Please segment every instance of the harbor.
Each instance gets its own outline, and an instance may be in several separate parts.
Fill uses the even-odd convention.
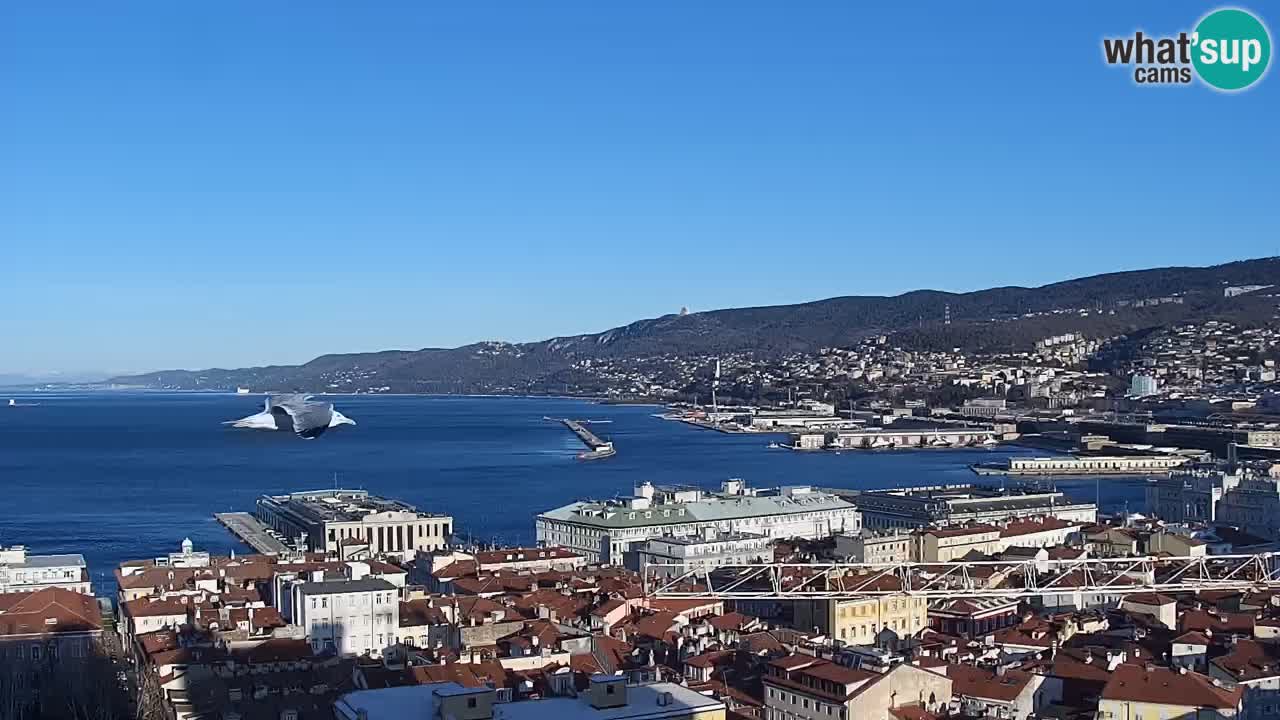
[[[587,451],[579,454],[578,458],[582,460],[590,460],[601,459],[613,456],[616,452],[612,442],[603,440],[586,428],[583,422],[564,418],[559,421],[572,431],[581,441],[587,447]]]
[[[277,556],[289,551],[288,547],[277,537],[269,532],[270,529],[251,514],[246,512],[215,513],[214,518],[236,537],[259,553],[266,555]]]

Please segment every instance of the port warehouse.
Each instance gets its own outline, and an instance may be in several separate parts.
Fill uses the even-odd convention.
[[[911,529],[974,523],[993,523],[1012,517],[1046,516],[1065,521],[1092,523],[1097,521],[1097,504],[1073,500],[1060,491],[1008,491],[972,485],[941,486],[870,491],[838,491],[842,497],[856,505],[860,513],[863,526],[869,530]]]
[[[372,495],[362,490],[335,489],[299,492],[282,495],[265,495],[257,500],[256,515],[260,521],[288,538],[302,538],[309,550],[342,556],[346,559],[359,559],[363,556],[393,555],[410,561],[420,549],[428,552],[445,547],[453,527],[453,518],[447,515],[421,512],[409,504]]]
[[[847,449],[886,447],[926,447],[943,444],[953,446],[979,445],[985,442],[999,440],[1001,433],[995,429],[972,428],[933,428],[931,429],[849,431],[792,433],[791,438],[793,448],[800,449],[821,449],[829,447]]]
[[[1137,473],[1166,472],[1190,462],[1191,458],[1177,455],[1134,455],[1128,456],[1037,457],[1023,458],[1009,458],[999,470],[1013,473],[1036,474],[1090,474],[1102,472],[1132,472]]]

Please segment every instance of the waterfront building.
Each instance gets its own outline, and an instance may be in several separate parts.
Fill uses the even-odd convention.
[[[446,515],[421,512],[409,504],[372,495],[362,490],[340,490],[336,489],[263,496],[257,502],[256,514],[259,520],[289,538],[304,537],[307,548],[336,556],[344,544],[355,542],[368,547],[368,552],[376,556],[387,555],[406,561],[413,559],[418,550],[431,551],[445,546],[452,532],[453,519]]]
[[[999,433],[990,428],[917,428],[913,429],[881,429],[833,432],[826,435],[826,447],[846,449],[956,447],[975,446],[990,444],[999,440]],[[803,435],[793,438],[793,444],[812,445],[812,440]]]
[[[909,664],[898,664],[884,673],[846,667],[828,660],[807,655],[788,655],[769,662],[763,677],[765,708],[763,720],[891,720],[897,718],[924,718],[943,711],[952,699],[952,680],[944,674]]]
[[[303,628],[308,642],[316,653],[335,652],[341,655],[377,655],[399,641],[399,592],[388,580],[357,575],[348,578],[297,583],[290,588],[295,623]]]
[[[1007,401],[1002,398],[979,398],[965,401],[960,409],[962,415],[968,417],[976,417],[993,418],[1007,411]]]
[[[1123,474],[1164,473],[1190,462],[1191,458],[1181,455],[1151,455],[1091,456],[1072,457],[1015,457],[996,465],[975,465],[974,470],[980,474],[993,473],[1044,475],[1092,474]]]
[[[864,529],[862,532],[854,534],[840,533],[835,536],[835,556],[849,563],[882,564],[908,563],[912,558],[914,540],[910,535],[893,532],[878,534]]]
[[[1237,486],[1224,494],[1218,506],[1218,522],[1225,525],[1232,525],[1247,533],[1271,541],[1280,540],[1280,478],[1250,475],[1241,478]]]
[[[1225,494],[1238,486],[1242,476],[1242,472],[1213,468],[1187,467],[1174,470],[1166,477],[1149,480],[1146,490],[1147,507],[1157,517],[1170,523],[1186,523],[1191,522],[1212,523],[1217,520],[1218,506]]]
[[[0,547],[0,594],[11,593],[27,593],[54,587],[88,595],[93,595],[86,560],[79,554],[41,555],[29,555],[26,546],[16,545],[6,548]]]
[[[719,492],[711,492],[693,487],[657,487],[647,482],[636,488],[633,497],[604,501],[580,501],[538,514],[535,525],[539,544],[564,546],[585,556],[589,562],[621,564],[625,554],[651,538],[667,536],[698,536],[707,529],[730,533],[750,533],[771,539],[790,538],[814,539],[827,537],[837,531],[858,531],[861,527],[860,515],[852,504],[833,494],[806,487],[788,487],[767,491],[748,488],[742,480],[730,480],[723,483]]]
[[[723,702],[677,683],[656,683],[629,685],[624,676],[597,674],[590,677],[586,690],[576,694],[510,702],[511,691],[507,688],[467,687],[454,682],[434,683],[356,691],[342,696],[333,705],[335,720],[401,720],[407,718],[471,720],[724,720],[726,707]]]
[[[654,572],[657,577],[671,577],[692,570],[708,570],[718,567],[751,564],[772,558],[768,546],[768,539],[759,534],[724,532],[708,527],[700,535],[680,536],[665,536],[651,539],[636,546],[636,569],[643,573]],[[650,567],[655,565],[664,566],[677,565],[681,567]]]
[[[856,492],[841,495],[858,507],[864,527],[871,530],[909,529],[969,523],[994,523],[1014,517],[1038,516],[1090,523],[1096,522],[1097,508],[1095,503],[1074,500],[1057,491],[1034,492],[1009,491],[961,485],[927,488],[908,488],[888,490]]]

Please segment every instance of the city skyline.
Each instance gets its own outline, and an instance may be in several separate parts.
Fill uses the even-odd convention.
[[[0,125],[0,236],[5,237],[1,373],[223,367],[303,362],[324,353],[458,346],[489,339],[524,341],[593,332],[670,312],[793,303],[845,295],[891,295],[920,288],[960,291],[1007,285],[1033,286],[1103,272],[1174,265],[1206,265],[1273,254],[1277,215],[1267,192],[1278,146],[1266,123],[1276,106],[1274,81],[1233,96],[1198,87],[1145,89],[1102,61],[1101,39],[1141,28],[1153,33],[1185,30],[1206,8],[1189,2],[1054,11],[1009,3],[980,16],[944,6],[928,14],[827,4],[783,14],[764,4],[736,5],[733,13],[684,6],[434,9],[386,5],[360,12],[321,8],[306,16],[242,4],[207,12],[183,9],[9,7],[10,60],[0,67],[0,96],[14,99]],[[872,28],[905,26],[914,28],[908,46]]]

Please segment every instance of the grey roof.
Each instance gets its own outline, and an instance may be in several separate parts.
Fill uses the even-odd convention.
[[[622,527],[639,527],[716,521],[823,511],[854,510],[854,505],[832,494],[821,492],[813,492],[790,497],[779,495],[751,496],[710,496],[694,502],[675,502],[655,504],[649,508],[632,509],[616,502],[581,501],[541,513],[543,518],[607,528]]]
[[[364,592],[395,591],[396,587],[385,579],[375,578],[364,578],[359,580],[343,580],[310,582],[304,583],[299,587],[303,595],[319,595]]]
[[[85,568],[87,564],[82,554],[58,554],[60,555],[27,556],[24,563],[6,563],[11,567],[38,568],[61,567],[73,566]]]

